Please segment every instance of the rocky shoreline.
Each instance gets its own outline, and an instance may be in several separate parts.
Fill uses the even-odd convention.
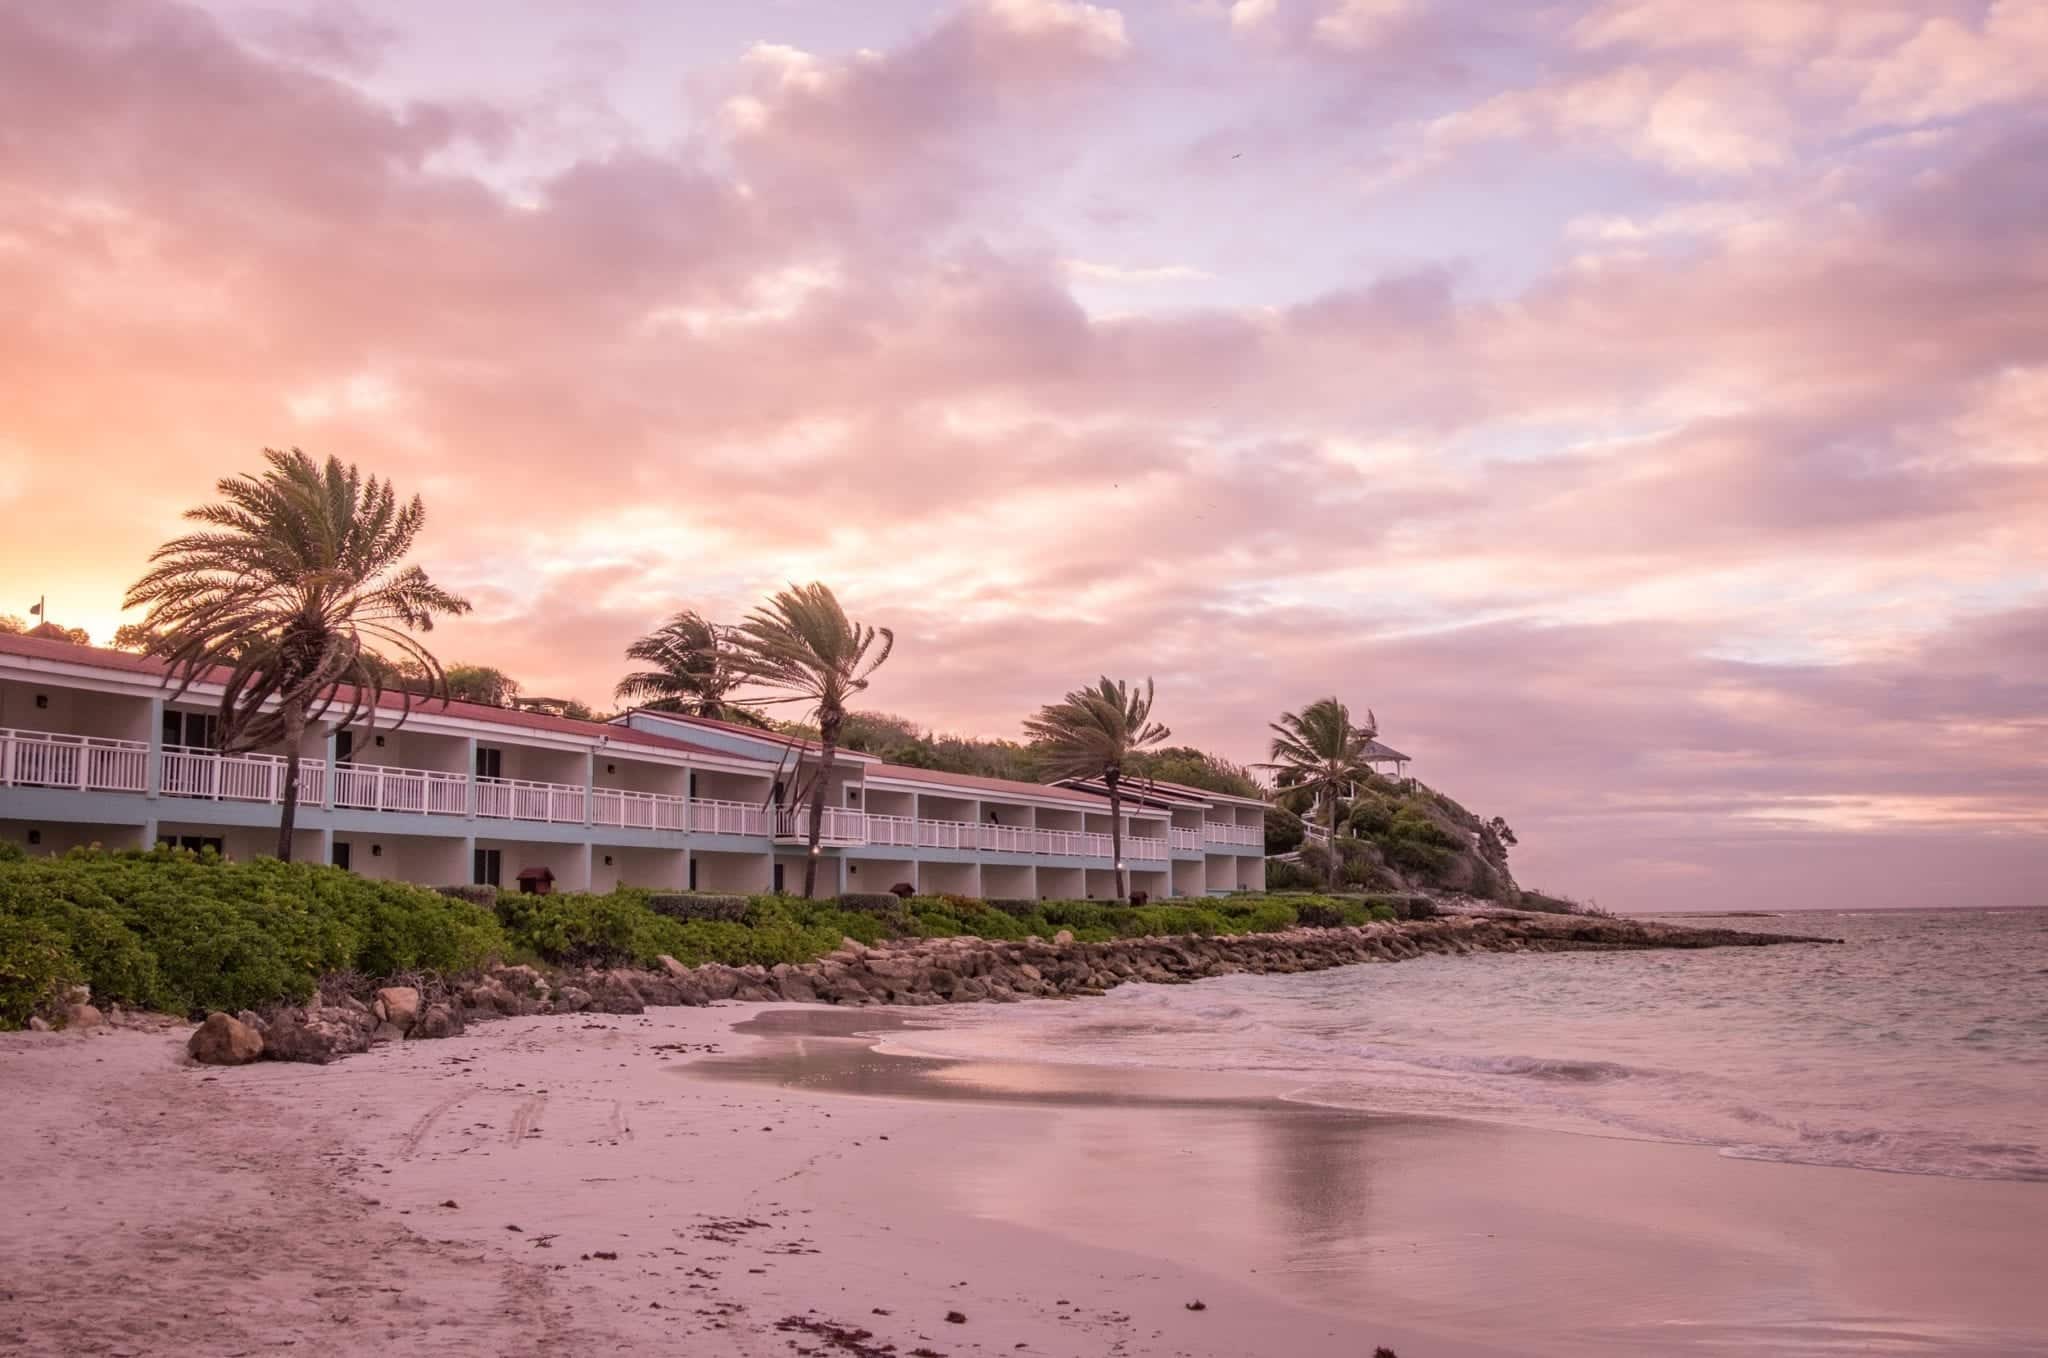
[[[551,975],[529,966],[500,966],[476,977],[381,988],[368,999],[340,992],[266,1014],[210,1015],[188,1043],[193,1059],[209,1064],[242,1064],[259,1059],[325,1063],[382,1042],[448,1037],[479,1020],[542,1013],[639,1013],[651,1006],[701,1006],[725,1000],[908,1006],[1098,995],[1129,980],[1171,985],[1233,973],[1289,973],[1479,951],[1544,951],[1691,948],[1839,942],[1832,939],[1608,918],[1485,911],[1415,921],[1231,936],[1186,936],[1078,942],[1064,931],[1051,940],[1008,941],[969,937],[894,940],[869,947],[852,940],[814,962],[773,966],[686,965],[664,956],[660,968],[567,969]]]

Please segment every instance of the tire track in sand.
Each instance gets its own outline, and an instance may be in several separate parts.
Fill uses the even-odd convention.
[[[421,1145],[441,1117],[469,1096],[472,1091],[464,1090],[439,1101],[418,1119],[401,1138],[398,1152],[399,1158],[409,1160],[416,1155]]]

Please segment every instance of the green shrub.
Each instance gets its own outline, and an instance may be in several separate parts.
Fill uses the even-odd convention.
[[[647,899],[649,907],[659,914],[679,920],[720,920],[736,922],[744,919],[751,898],[741,895],[690,892],[651,893]]]
[[[665,953],[689,965],[802,963],[834,950],[846,936],[871,945],[891,936],[1050,937],[1064,928],[1086,942],[1120,938],[1272,932],[1303,922],[1363,923],[1429,907],[1405,896],[1339,898],[1265,893],[1132,905],[1092,901],[986,901],[963,897],[852,896],[829,901],[650,892],[623,887],[609,893],[501,894],[492,912],[477,908],[470,896],[364,879],[337,868],[268,860],[229,864],[213,855],[161,849],[143,853],[76,851],[61,858],[0,861],[0,1025],[16,1026],[59,985],[84,980],[100,1001],[186,1013],[259,1007],[307,997],[323,975],[348,972],[375,978],[414,972],[458,973],[510,955],[559,964],[652,964]],[[709,904],[733,918],[678,918],[663,911]]]
[[[85,973],[70,950],[64,934],[39,920],[0,915],[0,1028],[10,1029],[22,1026],[35,1010],[54,1000],[61,989],[84,979]]]
[[[837,903],[842,909],[893,916],[902,913],[905,900],[892,892],[878,893],[843,893],[837,897]]]
[[[245,1008],[306,997],[323,974],[348,971],[378,977],[416,970],[453,971],[476,967],[504,950],[504,939],[494,918],[437,892],[397,883],[367,881],[340,869],[264,859],[230,865],[218,857],[160,848],[146,853],[78,850],[60,857],[0,864],[0,919],[31,922],[56,935],[97,1000],[176,1012]]]
[[[0,841],[0,864],[13,863],[25,861],[27,856],[25,851],[21,846],[9,841]]]

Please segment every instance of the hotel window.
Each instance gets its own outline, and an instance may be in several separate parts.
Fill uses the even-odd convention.
[[[348,871],[351,867],[351,844],[345,841],[335,841],[332,846],[332,865]]]
[[[476,749],[475,772],[476,776],[482,778],[502,778],[502,749],[480,746]]]
[[[474,850],[474,861],[473,880],[475,884],[499,886],[501,875],[501,849],[481,849]]]
[[[341,730],[335,734],[335,760],[337,764],[348,764],[352,762],[354,747],[354,733],[350,730]]]
[[[217,715],[212,713],[188,712],[166,709],[162,717],[163,744],[201,749],[215,749],[218,723]]]
[[[224,855],[224,840],[219,837],[185,835],[186,836],[160,835],[158,843],[163,846],[183,849],[198,853],[210,848],[217,855]]]

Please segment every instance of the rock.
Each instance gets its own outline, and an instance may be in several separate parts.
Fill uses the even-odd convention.
[[[245,1022],[221,1012],[210,1013],[187,1042],[187,1054],[198,1063],[212,1065],[243,1065],[257,1060],[264,1053],[265,1041],[263,1034]]]
[[[560,1009],[570,1012],[581,1012],[588,1009],[592,1002],[592,996],[589,991],[573,985],[565,985],[556,992],[556,1003]]]
[[[490,971],[490,976],[516,995],[538,1000],[547,998],[551,988],[545,976],[530,965],[498,966]]]
[[[267,1031],[268,1022],[252,1010],[243,1010],[233,1016],[242,1024],[256,1031],[259,1035]]]
[[[736,993],[741,977],[730,968],[715,963],[698,969],[698,978],[703,985],[708,999],[712,1001],[731,999]]]
[[[52,1032],[52,1027],[48,1021],[39,1016],[31,1016],[27,1022],[27,1026],[30,1031],[41,1032]]]
[[[645,1001],[625,971],[614,970],[602,974],[592,995],[590,1009],[595,1012],[618,1014],[639,1014],[645,1011]]]
[[[438,1003],[427,1006],[419,1015],[407,1035],[414,1040],[437,1039],[455,1036],[463,1031],[464,1025],[460,1009],[454,1006]]]
[[[387,1020],[378,1023],[372,1030],[369,1036],[369,1042],[374,1045],[403,1040],[407,1030]]]
[[[689,976],[691,970],[671,955],[661,953],[657,960],[662,969],[672,977],[684,977]]]
[[[272,1059],[325,1064],[341,1056],[365,1051],[369,1047],[370,1025],[354,1022],[347,1011],[333,1008],[314,1010],[282,1010],[273,1018],[269,1032],[264,1037],[264,1055]]]
[[[421,996],[417,989],[410,987],[388,987],[377,991],[376,1004],[379,1016],[402,1031],[409,1029],[417,1019],[421,1008]]]
[[[787,1001],[806,1003],[816,1002],[818,995],[811,978],[803,970],[783,964],[775,968],[775,982],[781,998]]]
[[[1070,930],[1062,929],[1054,935],[1053,942],[1054,946],[1069,946],[1075,942],[1075,936]]]
[[[89,1003],[76,1002],[66,1005],[64,1012],[66,1030],[85,1031],[102,1026],[105,1021],[99,1009]]]

